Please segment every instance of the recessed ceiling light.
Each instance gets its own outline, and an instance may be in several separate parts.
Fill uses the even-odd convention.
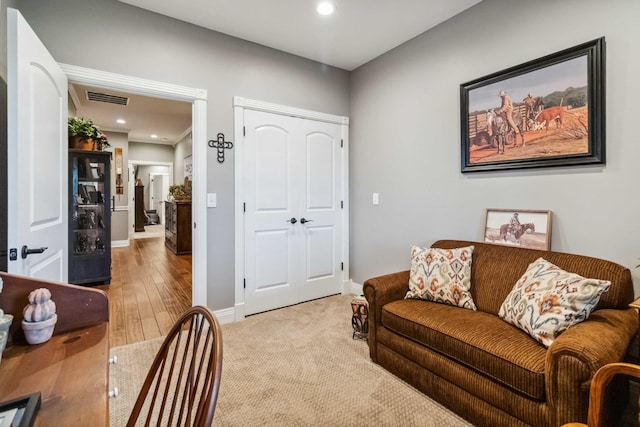
[[[124,124],[127,122],[123,119],[117,119],[117,123],[120,124]]]
[[[158,135],[154,134],[150,135],[152,137],[150,138],[157,139],[158,137]]]
[[[328,2],[323,2],[317,5],[317,12],[321,15],[329,15],[333,13],[335,9],[334,5],[332,3]]]

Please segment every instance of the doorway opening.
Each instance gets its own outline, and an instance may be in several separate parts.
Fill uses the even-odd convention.
[[[197,227],[198,233],[193,233],[192,284],[192,305],[207,305],[207,276],[206,272],[207,248],[205,236],[207,235],[206,206],[206,184],[207,180],[206,167],[206,117],[207,95],[206,90],[175,85],[79,67],[66,64],[59,64],[71,84],[81,84],[116,91],[163,99],[189,102],[192,106],[192,141],[193,159],[192,163],[193,183],[193,206],[191,218],[192,230]]]

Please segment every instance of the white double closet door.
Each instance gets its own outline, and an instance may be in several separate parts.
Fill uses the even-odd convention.
[[[245,314],[251,314],[285,306],[341,292],[342,280],[341,270],[343,239],[342,179],[341,125],[245,109],[244,121],[245,130],[244,145],[244,184],[245,206],[244,222],[245,250]]]

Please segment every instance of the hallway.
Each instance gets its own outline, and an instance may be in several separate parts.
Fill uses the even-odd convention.
[[[165,335],[179,316],[190,306],[192,293],[191,280],[192,256],[188,255],[177,256],[165,248],[163,236],[158,238],[130,239],[130,247],[112,248],[112,284],[95,287],[108,293],[110,314],[109,329],[109,340],[111,348],[154,338]]]

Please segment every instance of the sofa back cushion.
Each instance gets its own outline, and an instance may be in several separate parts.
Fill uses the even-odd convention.
[[[447,249],[474,245],[470,292],[478,310],[497,315],[504,300],[531,263],[541,257],[567,271],[586,277],[610,281],[611,285],[608,291],[602,295],[596,309],[608,308],[625,309],[634,298],[633,285],[629,269],[611,261],[579,255],[550,251],[535,250],[502,245],[467,241],[451,240],[441,240],[433,243],[432,247]]]

